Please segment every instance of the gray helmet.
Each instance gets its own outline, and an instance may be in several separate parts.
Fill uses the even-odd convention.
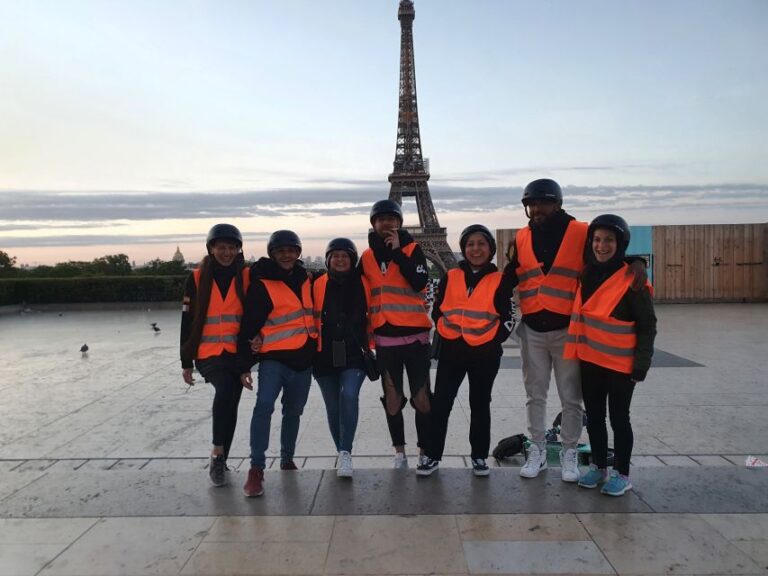
[[[474,224],[467,227],[461,232],[460,239],[460,249],[463,256],[469,235],[476,233],[482,233],[487,239],[490,246],[490,257],[493,258],[496,253],[496,241],[489,229],[485,226],[480,224]]]
[[[389,199],[374,202],[370,212],[370,221],[372,226],[377,216],[388,214],[395,215],[399,220],[402,226],[403,218],[402,207],[396,201]]]
[[[629,244],[631,236],[630,228],[626,221],[620,216],[612,214],[602,214],[593,219],[588,228],[588,237],[591,239],[594,233],[595,229],[600,228],[608,229],[614,231],[617,235],[617,244],[625,251]]]
[[[563,199],[561,186],[556,181],[544,178],[546,179],[538,179],[531,182],[525,187],[522,198],[522,204],[527,207],[531,201],[538,200],[548,201],[562,203]]]
[[[352,267],[356,266],[358,258],[358,253],[355,245],[349,238],[335,238],[330,241],[326,247],[325,258],[326,267],[329,267],[330,254],[334,251],[343,250],[349,254],[351,261]]]
[[[241,233],[238,228],[233,225],[225,223],[220,223],[213,226],[208,232],[206,242],[206,247],[209,253],[213,244],[217,240],[231,240],[241,249],[243,243]]]
[[[290,230],[277,230],[270,235],[267,248],[268,254],[271,256],[272,251],[278,248],[289,246],[297,248],[301,254],[302,249],[302,245],[298,235],[294,232]]]

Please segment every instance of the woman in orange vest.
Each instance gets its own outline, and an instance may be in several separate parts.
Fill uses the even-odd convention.
[[[310,278],[298,259],[301,253],[301,241],[295,232],[288,230],[278,230],[270,236],[267,247],[269,258],[260,258],[251,268],[251,284],[246,296],[244,317],[238,339],[238,362],[241,369],[240,381],[245,388],[253,390],[253,379],[250,371],[255,359],[252,352],[253,341],[258,341],[259,354],[258,383],[257,396],[251,421],[251,465],[244,492],[247,497],[262,496],[266,455],[269,443],[271,418],[277,398],[282,391],[282,408],[280,470],[297,470],[293,459],[300,421],[309,393],[311,381],[311,366],[317,346],[317,331],[314,323]]]
[[[329,427],[338,454],[337,467],[337,477],[353,477],[352,448],[358,422],[360,389],[365,378],[363,352],[369,346],[368,327],[369,289],[356,267],[358,256],[355,244],[347,238],[335,238],[327,245],[325,260],[328,272],[315,279],[313,285],[313,299],[315,323],[319,333],[318,350],[313,366],[313,374],[319,385],[324,399]]]
[[[417,444],[422,452],[425,448],[429,425],[430,399],[431,394],[429,381],[430,357],[429,335],[432,324],[428,314],[425,291],[429,278],[426,258],[422,250],[407,231],[402,229],[403,217],[401,206],[395,200],[388,199],[375,202],[370,213],[370,222],[373,229],[368,236],[369,248],[362,253],[359,266],[371,289],[371,321],[384,394],[381,398],[394,450],[394,469],[408,468],[405,452],[405,439],[403,409],[407,403],[404,391],[403,371],[407,371],[411,402],[416,411],[415,418]]]
[[[644,380],[651,363],[656,332],[656,318],[649,284],[641,291],[630,290],[632,278],[626,274],[628,266],[623,260],[630,240],[630,229],[624,219],[615,215],[607,214],[596,217],[589,225],[585,266],[575,300],[564,353],[565,358],[580,359],[582,392],[587,416],[587,425],[593,460],[588,471],[579,477],[579,487],[594,488],[602,484],[601,493],[619,497],[632,488],[629,471],[633,440],[633,433],[630,421],[630,404],[636,383]],[[614,466],[609,475],[607,468],[606,400],[614,437]]]
[[[432,315],[442,342],[439,353],[434,396],[432,400],[432,426],[424,460],[417,468],[417,475],[428,476],[437,470],[443,454],[449,417],[459,388],[465,377],[469,379],[470,429],[469,434],[472,468],[475,476],[488,476],[490,471],[486,461],[490,447],[491,418],[490,409],[492,387],[499,369],[502,352],[501,344],[508,338],[512,324],[511,285],[492,262],[496,249],[495,238],[484,225],[474,224],[464,229],[460,237],[460,247],[464,258],[456,269],[449,270],[440,282]]]
[[[236,362],[236,341],[243,309],[244,295],[248,288],[249,278],[242,251],[242,235],[235,226],[228,224],[217,224],[210,229],[206,242],[207,255],[203,258],[199,266],[187,280],[183,300],[180,336],[180,350],[183,380],[189,385],[194,385],[193,361],[203,378],[214,386],[215,392],[212,409],[213,441],[209,470],[210,481],[217,487],[226,484],[226,462],[234,435],[242,387]]]

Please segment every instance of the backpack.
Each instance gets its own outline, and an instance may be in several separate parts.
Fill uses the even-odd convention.
[[[498,460],[513,456],[522,452],[527,459],[527,452],[525,445],[527,438],[524,434],[518,434],[504,438],[498,442],[491,455]]]

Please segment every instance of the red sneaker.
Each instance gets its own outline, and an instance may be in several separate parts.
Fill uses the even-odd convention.
[[[298,470],[298,468],[293,460],[289,460],[291,461],[281,462],[280,465],[280,469],[284,471],[291,470]]]
[[[246,497],[257,497],[263,495],[264,491],[263,485],[264,475],[263,469],[255,467],[251,467],[248,474],[248,478],[243,490]]]

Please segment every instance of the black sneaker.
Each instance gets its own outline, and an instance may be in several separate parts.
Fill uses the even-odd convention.
[[[490,474],[490,470],[487,464],[485,459],[481,458],[471,458],[473,473],[476,476],[487,476]]]
[[[439,460],[434,460],[426,456],[421,459],[421,463],[417,467],[416,474],[420,476],[429,476],[433,473],[438,470],[440,464]]]
[[[225,473],[226,467],[224,455],[210,456],[209,472],[209,476],[212,484],[217,487],[225,486],[226,482],[226,478]]]

